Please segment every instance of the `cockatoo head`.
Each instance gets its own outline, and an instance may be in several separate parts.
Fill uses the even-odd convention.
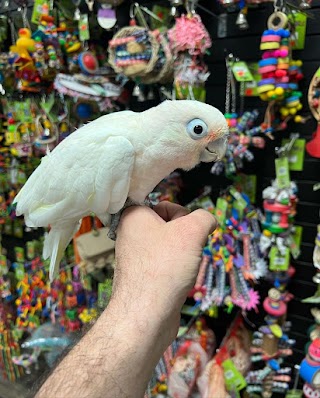
[[[168,153],[173,152],[178,160],[181,156],[185,160],[181,162],[179,168],[189,169],[201,162],[211,162],[221,160],[225,154],[227,148],[228,136],[228,128],[226,120],[222,113],[217,109],[212,106],[197,101],[187,100],[179,100],[175,101],[166,101],[146,113],[150,111],[150,116],[153,117],[153,125],[158,132],[157,140],[160,140]]]

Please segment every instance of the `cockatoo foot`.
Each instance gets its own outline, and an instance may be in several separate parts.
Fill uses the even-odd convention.
[[[140,204],[128,198],[125,203],[123,207],[120,211],[116,213],[111,215],[111,219],[109,232],[108,233],[108,237],[113,240],[116,240],[117,235],[116,233],[118,226],[120,222],[121,216],[124,210],[129,207],[134,206],[140,205]]]

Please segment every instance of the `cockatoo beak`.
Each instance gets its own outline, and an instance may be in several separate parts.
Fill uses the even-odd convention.
[[[229,134],[226,134],[221,137],[215,140],[209,142],[205,149],[202,152],[200,156],[200,161],[208,163],[209,162],[214,162],[222,160],[226,152],[228,142]]]

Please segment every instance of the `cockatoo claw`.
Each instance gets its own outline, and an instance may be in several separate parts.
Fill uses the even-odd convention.
[[[108,234],[108,236],[110,239],[115,241],[117,236],[116,231],[120,221],[121,215],[123,210],[120,210],[120,211],[116,213],[111,215],[111,219],[110,228]]]

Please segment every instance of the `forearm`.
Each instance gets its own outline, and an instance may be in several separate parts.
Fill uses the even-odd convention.
[[[142,319],[141,314],[131,314],[123,310],[117,302],[111,302],[109,306],[91,329],[64,359],[50,376],[37,394],[36,398],[64,397],[74,398],[83,398],[87,397],[94,398],[138,398],[142,397],[153,370],[165,348],[158,342],[162,340],[157,334],[157,327],[147,319]]]

